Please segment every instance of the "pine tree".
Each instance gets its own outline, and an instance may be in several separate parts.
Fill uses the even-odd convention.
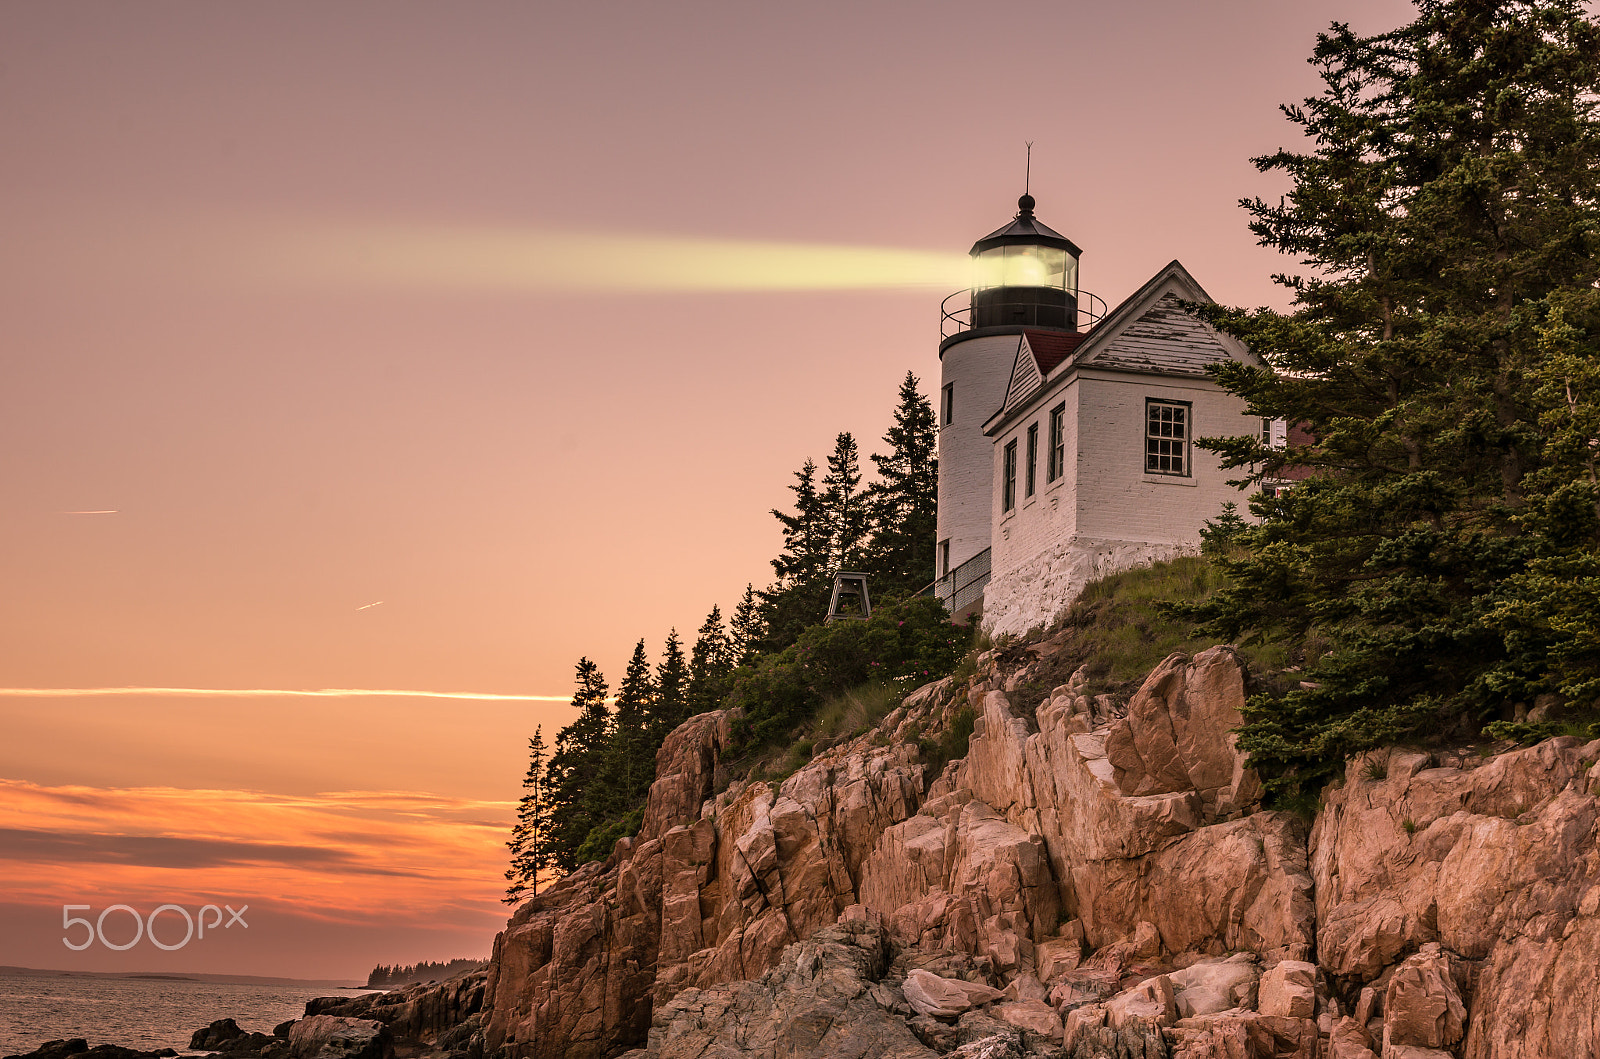
[[[777,580],[760,593],[760,620],[764,630],[758,650],[771,655],[793,643],[804,629],[823,620],[831,589],[833,573],[830,565],[834,536],[833,527],[816,482],[816,464],[808,458],[790,487],[796,496],[794,513],[788,514],[775,509],[771,512],[781,525],[784,543],[782,552],[772,563]]]
[[[734,667],[733,647],[726,632],[719,606],[714,605],[698,632],[689,663],[688,701],[690,715],[716,709],[727,690],[729,677]]]
[[[771,562],[779,582],[786,586],[813,584],[829,575],[828,565],[831,553],[833,531],[823,499],[816,486],[816,464],[808,458],[801,469],[795,473],[796,482],[789,487],[796,495],[794,514],[786,514],[775,509],[771,512],[782,526],[784,545],[782,554]]]
[[[654,777],[654,759],[659,740],[653,737],[650,715],[654,705],[655,689],[643,639],[636,644],[614,703],[613,734],[608,744],[598,784],[607,799],[604,808],[607,817],[616,817],[629,812],[642,802]]]
[[[537,894],[538,872],[552,866],[552,851],[550,841],[550,807],[546,766],[546,751],[542,736],[542,727],[536,727],[535,735],[529,740],[530,756],[529,766],[522,784],[524,793],[518,803],[517,820],[507,845],[511,855],[510,865],[504,874],[509,883],[504,901],[511,905],[523,897]],[[388,982],[394,969],[380,967]]]
[[[756,659],[765,630],[758,598],[752,584],[748,584],[730,620],[730,639],[734,666],[751,665]]]
[[[837,436],[834,452],[828,457],[828,472],[822,481],[821,504],[830,535],[826,574],[831,575],[841,570],[856,570],[862,565],[864,548],[869,526],[867,498],[861,487],[858,449],[852,434],[843,431]]]
[[[936,417],[929,401],[919,392],[917,376],[908,371],[900,387],[893,423],[882,439],[891,447],[889,455],[872,454],[879,478],[866,491],[872,533],[866,548],[865,568],[871,576],[871,589],[874,599],[886,600],[916,592],[934,580],[938,474]]]
[[[600,770],[611,734],[610,716],[606,703],[608,685],[595,663],[584,657],[576,665],[577,690],[571,703],[579,712],[579,718],[560,730],[548,766],[552,852],[555,863],[566,872],[577,867],[576,852],[593,827],[602,821],[604,796],[594,781]]]
[[[664,645],[662,659],[656,670],[654,707],[651,716],[651,727],[654,740],[658,747],[664,738],[688,717],[689,670],[679,637],[674,627],[669,633]]]
[[[1363,38],[1338,23],[1320,38],[1313,58],[1326,85],[1320,95],[1283,110],[1315,144],[1307,154],[1284,151],[1255,161],[1260,170],[1283,172],[1294,186],[1280,203],[1246,200],[1259,241],[1301,258],[1310,275],[1278,277],[1294,294],[1294,313],[1197,310],[1250,344],[1269,366],[1222,365],[1216,375],[1258,415],[1303,423],[1314,441],[1273,451],[1251,436],[1208,441],[1248,482],[1301,466],[1313,475],[1288,493],[1250,501],[1261,523],[1236,535],[1245,556],[1221,560],[1233,586],[1196,611],[1230,639],[1248,631],[1316,645],[1293,687],[1252,697],[1240,741],[1282,796],[1313,791],[1351,751],[1424,733],[1465,736],[1543,691],[1600,692],[1593,617],[1574,630],[1560,613],[1569,577],[1594,581],[1600,541],[1600,488],[1587,470],[1600,422],[1591,418],[1600,344],[1600,27],[1576,0],[1418,0],[1418,19],[1394,32]]]

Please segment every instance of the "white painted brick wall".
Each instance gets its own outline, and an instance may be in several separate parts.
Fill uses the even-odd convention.
[[[1196,438],[1258,431],[1260,421],[1244,416],[1244,402],[1205,380],[1081,370],[1033,403],[1036,413],[1013,424],[993,440],[991,457],[994,558],[992,580],[984,595],[984,626],[992,633],[1020,633],[1051,622],[1092,579],[1199,549],[1199,530],[1229,499],[1243,506],[1244,493],[1230,487],[1216,457],[1193,446]],[[1144,472],[1145,398],[1189,402],[1191,475],[1182,479]],[[1048,445],[1048,409],[1066,399],[1068,474],[1055,489],[1043,483]],[[1002,512],[999,482],[1003,447],[1014,438],[1019,443],[1018,502],[1014,512]],[[1030,503],[1024,495],[1027,427],[1036,421],[1041,426],[1040,494]]]
[[[937,540],[951,540],[950,559],[952,569],[990,546],[991,525],[990,498],[993,491],[992,442],[982,434],[982,424],[1000,410],[1021,336],[1013,334],[975,338],[953,344],[944,351],[941,362],[940,416],[944,384],[955,384],[954,422],[940,427]]]

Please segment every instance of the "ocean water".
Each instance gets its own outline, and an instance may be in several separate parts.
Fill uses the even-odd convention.
[[[277,1024],[303,1015],[307,1000],[321,996],[353,994],[331,986],[209,983],[163,979],[0,975],[0,1056],[26,1053],[47,1040],[84,1037],[90,1045],[109,1043],[146,1050],[168,1047],[185,1050],[194,1031],[220,1018],[234,1018],[243,1030],[270,1033]]]

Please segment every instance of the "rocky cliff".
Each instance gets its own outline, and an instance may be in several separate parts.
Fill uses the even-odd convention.
[[[1312,822],[1260,808],[1261,786],[1233,745],[1247,676],[1229,647],[1166,659],[1127,702],[1085,695],[1081,673],[1043,698],[1025,695],[1063,646],[1049,640],[1002,660],[991,652],[975,677],[920,688],[871,732],[824,751],[782,782],[727,782],[723,761],[733,719],[720,712],[694,717],[665,741],[641,833],[521,906],[494,945],[477,1043],[498,1059],[718,1056],[1022,1056],[1433,1057],[1600,1056],[1600,744],[1560,739],[1494,756],[1394,750],[1353,761]],[[922,756],[964,712],[976,718],[964,758],[936,767]]]

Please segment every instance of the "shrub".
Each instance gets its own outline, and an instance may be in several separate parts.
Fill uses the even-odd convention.
[[[608,857],[617,840],[637,834],[642,825],[644,807],[640,806],[604,824],[597,826],[590,831],[578,848],[575,855],[575,863],[580,864]]]
[[[808,628],[794,645],[736,673],[726,705],[741,707],[745,713],[736,734],[747,749],[787,741],[798,727],[813,719],[824,704],[852,690],[874,685],[911,687],[942,678],[955,668],[972,643],[972,628],[952,624],[941,603],[931,597],[917,597],[877,609],[868,621],[840,621]]]
[[[918,739],[918,746],[925,763],[925,774],[931,776],[940,772],[949,761],[958,760],[966,756],[977,717],[976,711],[970,706],[962,706],[950,719],[937,741],[930,739]]]

